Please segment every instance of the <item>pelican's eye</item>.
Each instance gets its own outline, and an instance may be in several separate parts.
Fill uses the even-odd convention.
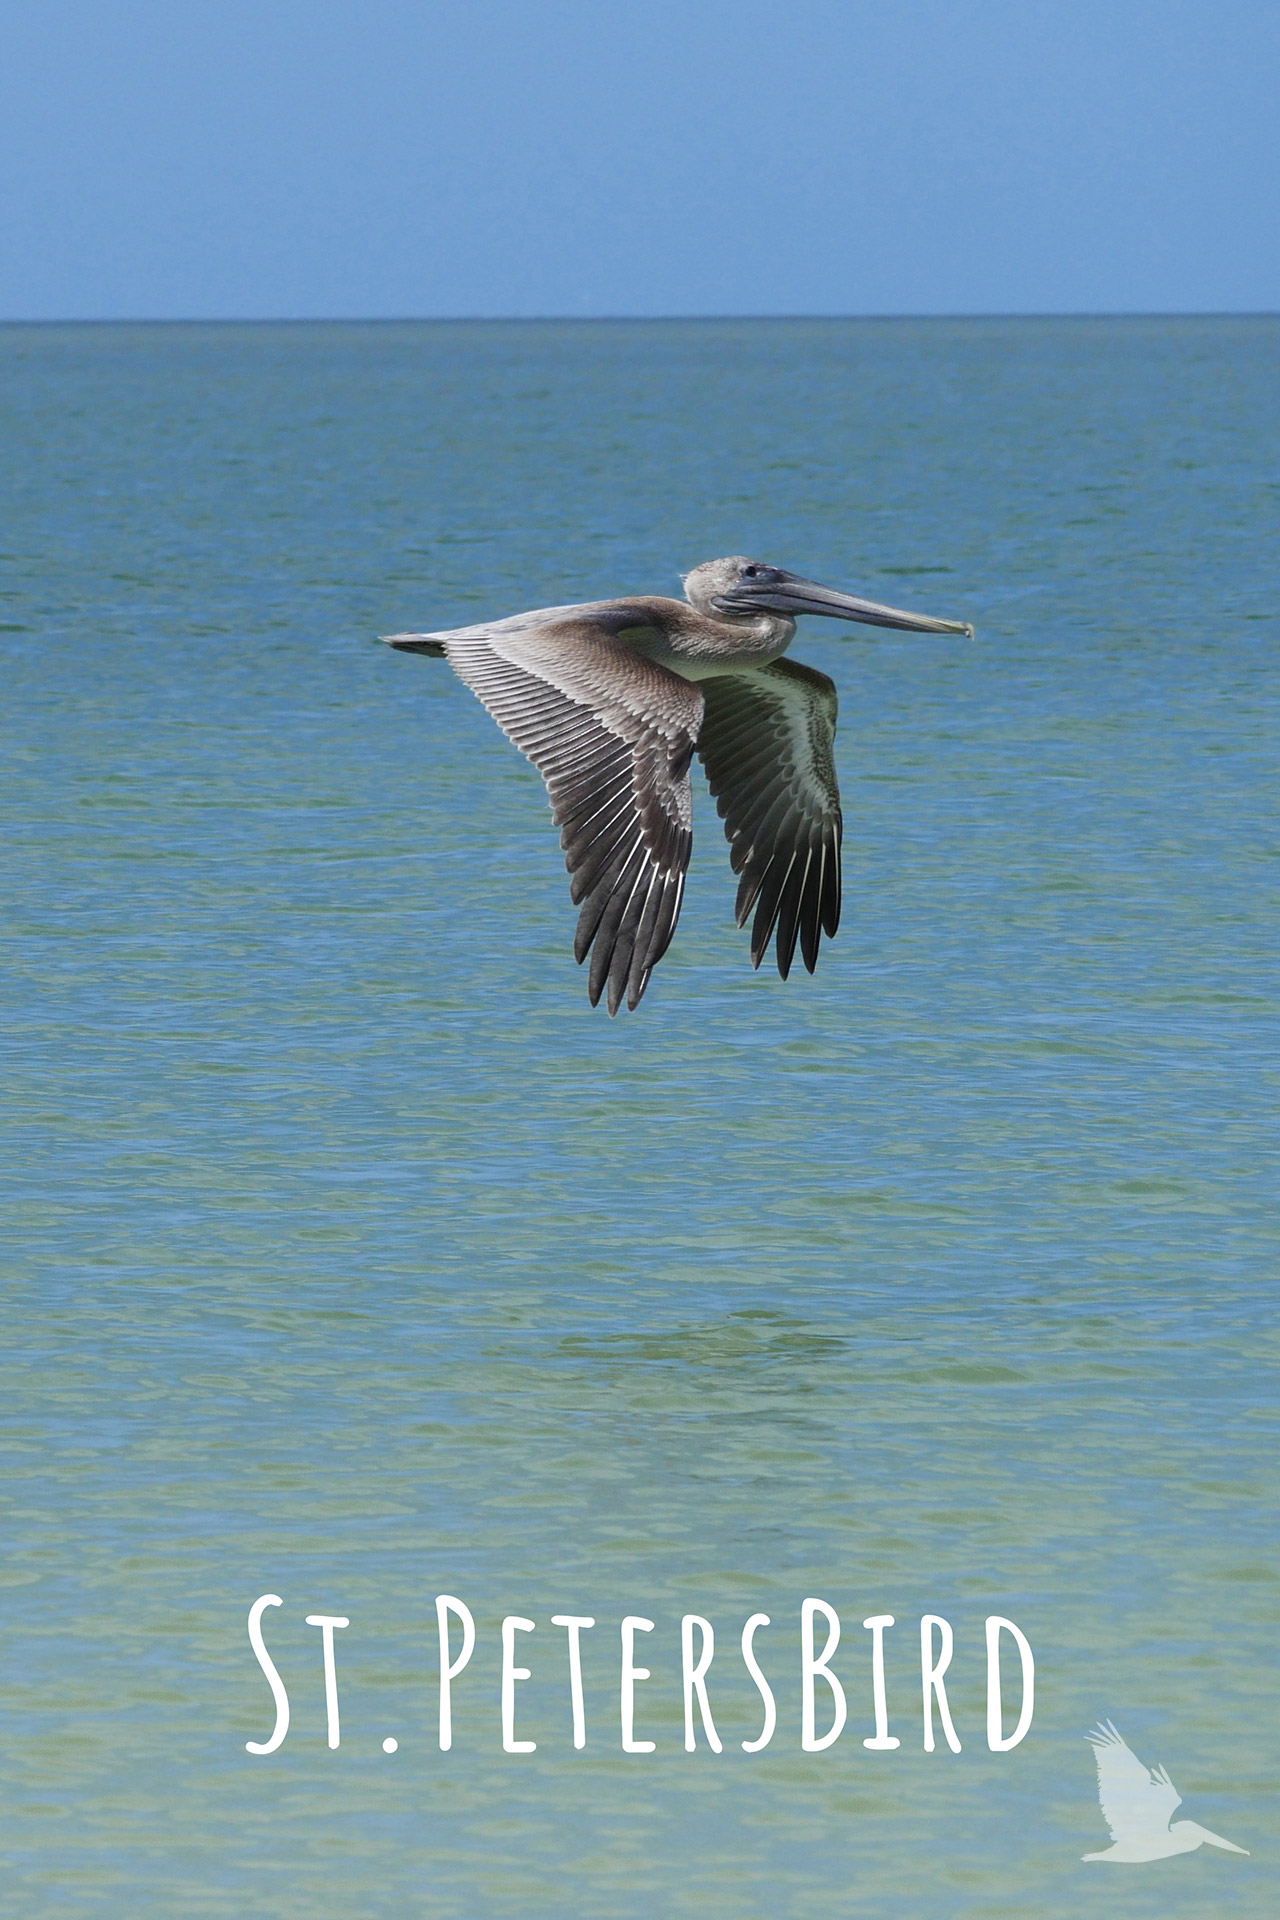
[[[771,583],[776,581],[781,577],[778,569],[768,566],[752,563],[742,570],[740,578],[758,583]]]

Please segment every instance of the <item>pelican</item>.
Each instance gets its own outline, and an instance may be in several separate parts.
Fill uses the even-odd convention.
[[[1194,1850],[1205,1844],[1247,1855],[1246,1851],[1192,1821],[1179,1821],[1170,1826],[1170,1816],[1182,1801],[1164,1767],[1150,1770],[1136,1757],[1109,1720],[1086,1735],[1095,1752],[1101,1808],[1114,1843],[1109,1849],[1081,1856],[1084,1861],[1145,1862]]]
[[[676,926],[691,849],[690,763],[697,752],[726,827],[732,869],[741,876],[735,911],[741,928],[755,908],[750,957],[758,969],[774,936],[778,971],[787,978],[798,941],[806,970],[815,969],[821,931],[834,936],[839,922],[841,815],[833,754],[838,699],[828,676],[782,657],[793,639],[797,616],[816,615],[896,629],[973,636],[969,624],[917,615],[828,588],[775,566],[736,556],[705,562],[683,576],[686,599],[644,596],[538,609],[457,629],[384,636],[400,651],[443,656],[544,778],[571,880],[571,898],[580,908],[573,952],[580,965],[591,951],[588,990],[593,1007],[605,993],[609,1013],[637,1006]]]

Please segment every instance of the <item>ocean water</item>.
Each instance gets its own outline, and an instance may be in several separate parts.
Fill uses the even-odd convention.
[[[18,1914],[461,1920],[764,1920],[1270,1916],[1276,1900],[1277,1380],[1277,605],[1280,598],[1280,320],[1224,319],[0,328],[0,595],[5,773],[4,1345],[0,1909]],[[443,662],[391,654],[374,636],[627,591],[675,591],[678,570],[735,550],[977,627],[974,642],[807,623],[792,650],[838,683],[846,919],[814,978],[751,973],[719,825],[704,793],[682,925],[637,1014],[592,1012],[571,954],[573,911],[539,782]],[[1241,1845],[1127,1868],[1080,1862],[1107,1844],[1085,1732],[1102,1715],[1175,1780],[1189,1817]],[[800,1750],[800,1605],[812,1595],[838,1611],[848,1727],[825,1752]],[[1012,1618],[1035,1648],[1035,1717],[1019,1747],[987,1750],[984,1620]],[[690,1612],[715,1626],[709,1694],[725,1750],[684,1751],[679,1622]],[[919,1617],[953,1623],[949,1696],[963,1751],[922,1749]],[[471,1607],[478,1647],[454,1688],[454,1746],[438,1749],[436,1594]],[[245,1634],[250,1603],[270,1592],[264,1630],[293,1707],[288,1740],[263,1758],[275,1708]],[[502,1750],[499,1628],[521,1615],[518,1733],[536,1753]],[[619,1748],[622,1618],[642,1615],[635,1716],[650,1755]],[[571,1745],[565,1633],[552,1614],[581,1614],[587,1745]],[[753,1612],[779,1719],[769,1748],[737,1638]],[[870,1616],[883,1615],[891,1752],[864,1748],[873,1731]],[[305,1616],[335,1614],[341,1746],[329,1749],[320,1633]],[[1005,1636],[1006,1727],[1018,1712],[1017,1661]]]

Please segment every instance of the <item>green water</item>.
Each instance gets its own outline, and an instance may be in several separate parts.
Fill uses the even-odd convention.
[[[6,784],[5,889],[3,1774],[1,1907],[22,1914],[560,1920],[1270,1916],[1275,1910],[1276,1650],[1277,704],[1280,320],[0,328],[0,603]],[[679,568],[735,550],[978,627],[975,642],[803,625],[793,653],[836,679],[846,828],[846,921],[813,980],[751,974],[719,826],[704,794],[682,925],[635,1016],[593,1014],[571,955],[573,914],[539,782],[442,662],[389,654],[372,636],[624,591],[672,591]],[[1126,1868],[1080,1864],[1107,1842],[1085,1730],[1102,1715],[1175,1780],[1189,1817],[1243,1846]],[[849,1726],[827,1752],[800,1751],[799,1610],[809,1595],[838,1609]],[[1036,1651],[1036,1718],[1016,1750],[987,1751],[983,1621],[1012,1617]],[[963,1752],[921,1751],[919,1617],[932,1611],[956,1629],[949,1693]],[[689,1612],[717,1630],[709,1687],[725,1751],[683,1751],[679,1620]],[[438,1750],[434,1598],[446,1591],[472,1608],[478,1651],[454,1688],[455,1745]],[[251,1601],[271,1591],[265,1632],[293,1703],[288,1741],[261,1759],[275,1710],[244,1630]],[[619,1622],[645,1615],[636,1721],[654,1754],[619,1750]],[[524,1615],[517,1729],[536,1754],[502,1751],[499,1624]],[[754,1611],[779,1723],[768,1750],[736,1640]],[[563,1612],[583,1614],[587,1746],[571,1746]],[[873,1731],[869,1616],[885,1613],[891,1753],[863,1748]],[[328,1749],[320,1640],[307,1613],[336,1613],[342,1746]]]

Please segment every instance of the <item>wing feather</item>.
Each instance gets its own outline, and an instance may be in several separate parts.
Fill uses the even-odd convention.
[[[781,976],[787,978],[798,942],[806,970],[815,971],[822,931],[833,936],[839,925],[842,818],[832,750],[838,705],[833,682],[826,676],[791,660],[779,660],[763,666],[701,680],[707,710],[697,747],[724,822],[732,870],[741,876],[735,905],[739,927],[755,912],[751,938],[751,960],[758,969],[776,932],[775,959]]]
[[[593,1006],[605,993],[610,1014],[625,1000],[634,1009],[674,933],[691,849],[690,759],[703,717],[703,697],[696,687],[616,639],[617,616],[603,606],[597,619],[592,609],[546,609],[542,614],[434,635],[394,636],[407,651],[442,652],[513,742],[543,776],[570,875],[570,896],[580,909],[573,951],[580,964],[592,952],[587,986]]]
[[[1181,1800],[1163,1768],[1155,1775],[1139,1760],[1109,1721],[1093,1729],[1086,1737],[1094,1748],[1101,1808],[1114,1842],[1130,1841],[1146,1834],[1166,1835],[1170,1818]]]

